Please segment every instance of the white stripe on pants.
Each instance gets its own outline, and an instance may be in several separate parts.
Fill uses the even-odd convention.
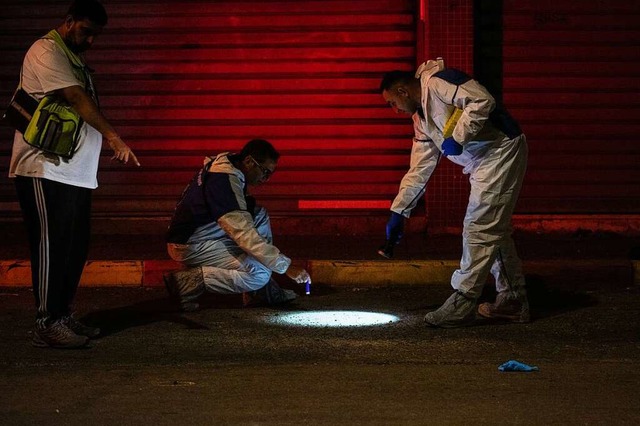
[[[37,309],[36,322],[37,327],[44,328],[50,323],[71,314],[76,292],[87,257],[90,235],[91,190],[44,179],[18,176],[15,179],[16,191],[22,211],[28,238],[32,273],[32,286]]]
[[[44,328],[46,319],[48,318],[47,306],[48,302],[49,274],[49,240],[48,235],[49,231],[47,213],[46,203],[41,179],[33,179],[33,184],[35,203],[37,207],[40,224],[39,261],[38,280],[39,284],[38,289],[39,293],[38,316],[37,324],[40,328]]]

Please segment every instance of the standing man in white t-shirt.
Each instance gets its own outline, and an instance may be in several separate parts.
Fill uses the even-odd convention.
[[[9,176],[15,179],[16,189],[28,234],[31,257],[32,279],[37,314],[32,344],[37,347],[72,348],[85,346],[91,338],[99,337],[100,330],[80,323],[73,315],[73,302],[88,253],[90,226],[91,192],[97,187],[97,171],[103,139],[114,152],[112,159],[125,164],[129,162],[140,165],[135,155],[119,136],[100,111],[88,68],[81,54],[91,46],[107,22],[107,15],[103,6],[96,0],[74,0],[63,23],[33,44],[26,54],[22,67],[21,84],[23,89],[39,102],[45,95],[54,95],[70,104],[84,121],[78,145],[74,155],[69,159],[46,153],[27,144],[18,130],[15,134]]]

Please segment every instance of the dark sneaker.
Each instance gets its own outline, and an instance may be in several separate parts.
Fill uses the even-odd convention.
[[[181,302],[180,305],[180,309],[184,312],[193,312],[198,311],[200,307],[199,303],[195,302]]]
[[[452,328],[465,326],[474,322],[476,318],[476,301],[467,297],[462,293],[455,291],[445,302],[441,307],[436,310],[425,315],[424,320],[426,324],[431,327]]]
[[[88,344],[89,340],[86,336],[80,336],[73,332],[62,320],[59,320],[54,322],[44,329],[35,329],[32,341],[32,345],[36,347],[46,347],[64,349],[82,348]]]
[[[167,291],[172,298],[177,298],[179,297],[179,293],[177,288],[177,284],[173,273],[165,273],[167,274],[163,274],[163,282]]]
[[[204,281],[202,273],[202,269],[198,267],[185,270],[168,273],[163,275],[163,281],[166,288],[172,299],[178,303],[182,311],[191,312],[198,310],[200,305],[194,301],[205,291]]]
[[[74,316],[73,315],[63,318],[63,322],[76,334],[81,336],[85,336],[89,338],[95,338],[99,336],[101,331],[100,328],[87,326],[76,320]]]
[[[252,307],[276,305],[282,305],[291,302],[297,298],[297,295],[294,291],[286,289],[282,289],[275,280],[271,279],[266,285],[260,289],[255,291],[243,293],[243,307]]]
[[[495,303],[482,303],[478,308],[478,314],[485,318],[498,319],[502,319],[518,323],[525,323],[530,321],[530,317],[529,304],[526,296],[520,296],[511,292],[506,291],[498,293]]]

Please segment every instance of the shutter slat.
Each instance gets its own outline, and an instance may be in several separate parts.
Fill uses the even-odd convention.
[[[416,56],[415,14],[417,6],[413,0],[356,0],[262,1],[252,0],[183,1],[130,0],[106,3],[110,23],[87,53],[87,62],[94,70],[103,113],[140,159],[142,168],[124,167],[111,161],[108,147],[103,150],[98,178],[100,185],[94,196],[94,216],[169,216],[181,192],[206,155],[239,150],[250,138],[268,138],[282,154],[278,170],[268,185],[256,189],[262,203],[274,209],[274,215],[297,215],[300,196],[306,199],[391,199],[408,164],[412,133],[410,121],[393,113],[377,91],[382,73],[394,69],[413,70]],[[29,43],[59,23],[68,6],[51,2],[10,0],[3,5],[3,26],[0,37],[3,60],[0,64],[0,89],[8,98],[15,88],[21,61]],[[11,186],[2,189],[1,196],[11,197]]]
[[[504,101],[513,115],[518,118],[527,136],[530,149],[529,164],[517,211],[537,213],[636,213],[640,208],[640,151],[633,135],[640,130],[639,106],[640,68],[637,52],[640,44],[640,9],[637,2],[584,2],[577,0],[509,0],[504,3],[504,37],[503,51]]]

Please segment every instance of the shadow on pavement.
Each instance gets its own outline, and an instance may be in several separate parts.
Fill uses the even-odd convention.
[[[82,318],[82,322],[102,328],[102,336],[116,334],[127,329],[139,327],[158,322],[169,322],[183,325],[187,329],[208,329],[208,327],[189,318],[182,313],[177,305],[167,297],[147,300],[124,306],[95,311]],[[547,283],[544,277],[533,275],[526,275],[527,288],[533,320],[561,315],[568,312],[593,306],[598,303],[597,298],[583,291],[577,291],[555,288]],[[200,310],[219,309],[250,309],[242,307],[242,298],[240,294],[222,295],[207,293],[198,299]],[[419,303],[404,310],[408,312],[423,311],[427,312],[437,309],[449,296],[451,288],[443,287],[429,289],[430,295],[421,295],[427,303]],[[495,286],[488,282],[479,302],[495,301]],[[339,290],[323,286],[315,286],[312,290],[316,296],[339,293]],[[301,310],[295,301],[290,304],[268,307],[275,310]],[[297,290],[299,297],[305,297]],[[290,284],[282,287],[292,287]]]
[[[92,326],[96,326],[101,328],[101,337],[103,337],[118,333],[128,329],[143,326],[157,322],[170,322],[181,324],[189,329],[208,329],[208,327],[204,326],[181,315],[181,313],[178,309],[169,299],[162,298],[140,302],[131,305],[113,308],[92,312],[81,319],[82,322]]]
[[[548,317],[552,317],[572,311],[590,307],[598,304],[597,299],[593,296],[582,291],[573,291],[564,289],[550,288],[542,277],[534,275],[529,275],[526,277],[527,283],[527,289],[532,315],[532,320]]]
[[[177,304],[173,302],[169,297],[143,301],[129,305],[95,311],[88,314],[81,318],[82,323],[101,328],[101,337],[112,335],[128,329],[139,327],[158,322],[168,322],[183,325],[186,329],[197,330],[208,330],[208,327],[185,316]],[[252,309],[252,307],[244,308],[242,304],[242,296],[239,294],[223,295],[207,293],[198,298],[198,302],[200,306],[199,310],[222,309]],[[285,311],[289,310],[297,311],[301,308],[294,303],[266,307],[274,310]],[[316,294],[330,294],[336,290],[318,286]]]
[[[553,288],[553,285],[548,285],[544,277],[535,275],[526,275],[526,284],[532,318],[533,320],[561,315],[568,312],[578,310],[597,305],[598,301],[597,298],[583,291],[576,291],[565,289]],[[440,291],[443,289],[433,289],[438,293],[437,297],[429,298],[429,300],[442,300],[437,303],[421,303],[406,309],[408,312],[421,311],[427,312],[439,308],[449,295],[452,290],[448,287],[446,291]],[[496,291],[493,283],[487,283],[484,288],[478,303],[489,302],[494,302],[496,297]]]

